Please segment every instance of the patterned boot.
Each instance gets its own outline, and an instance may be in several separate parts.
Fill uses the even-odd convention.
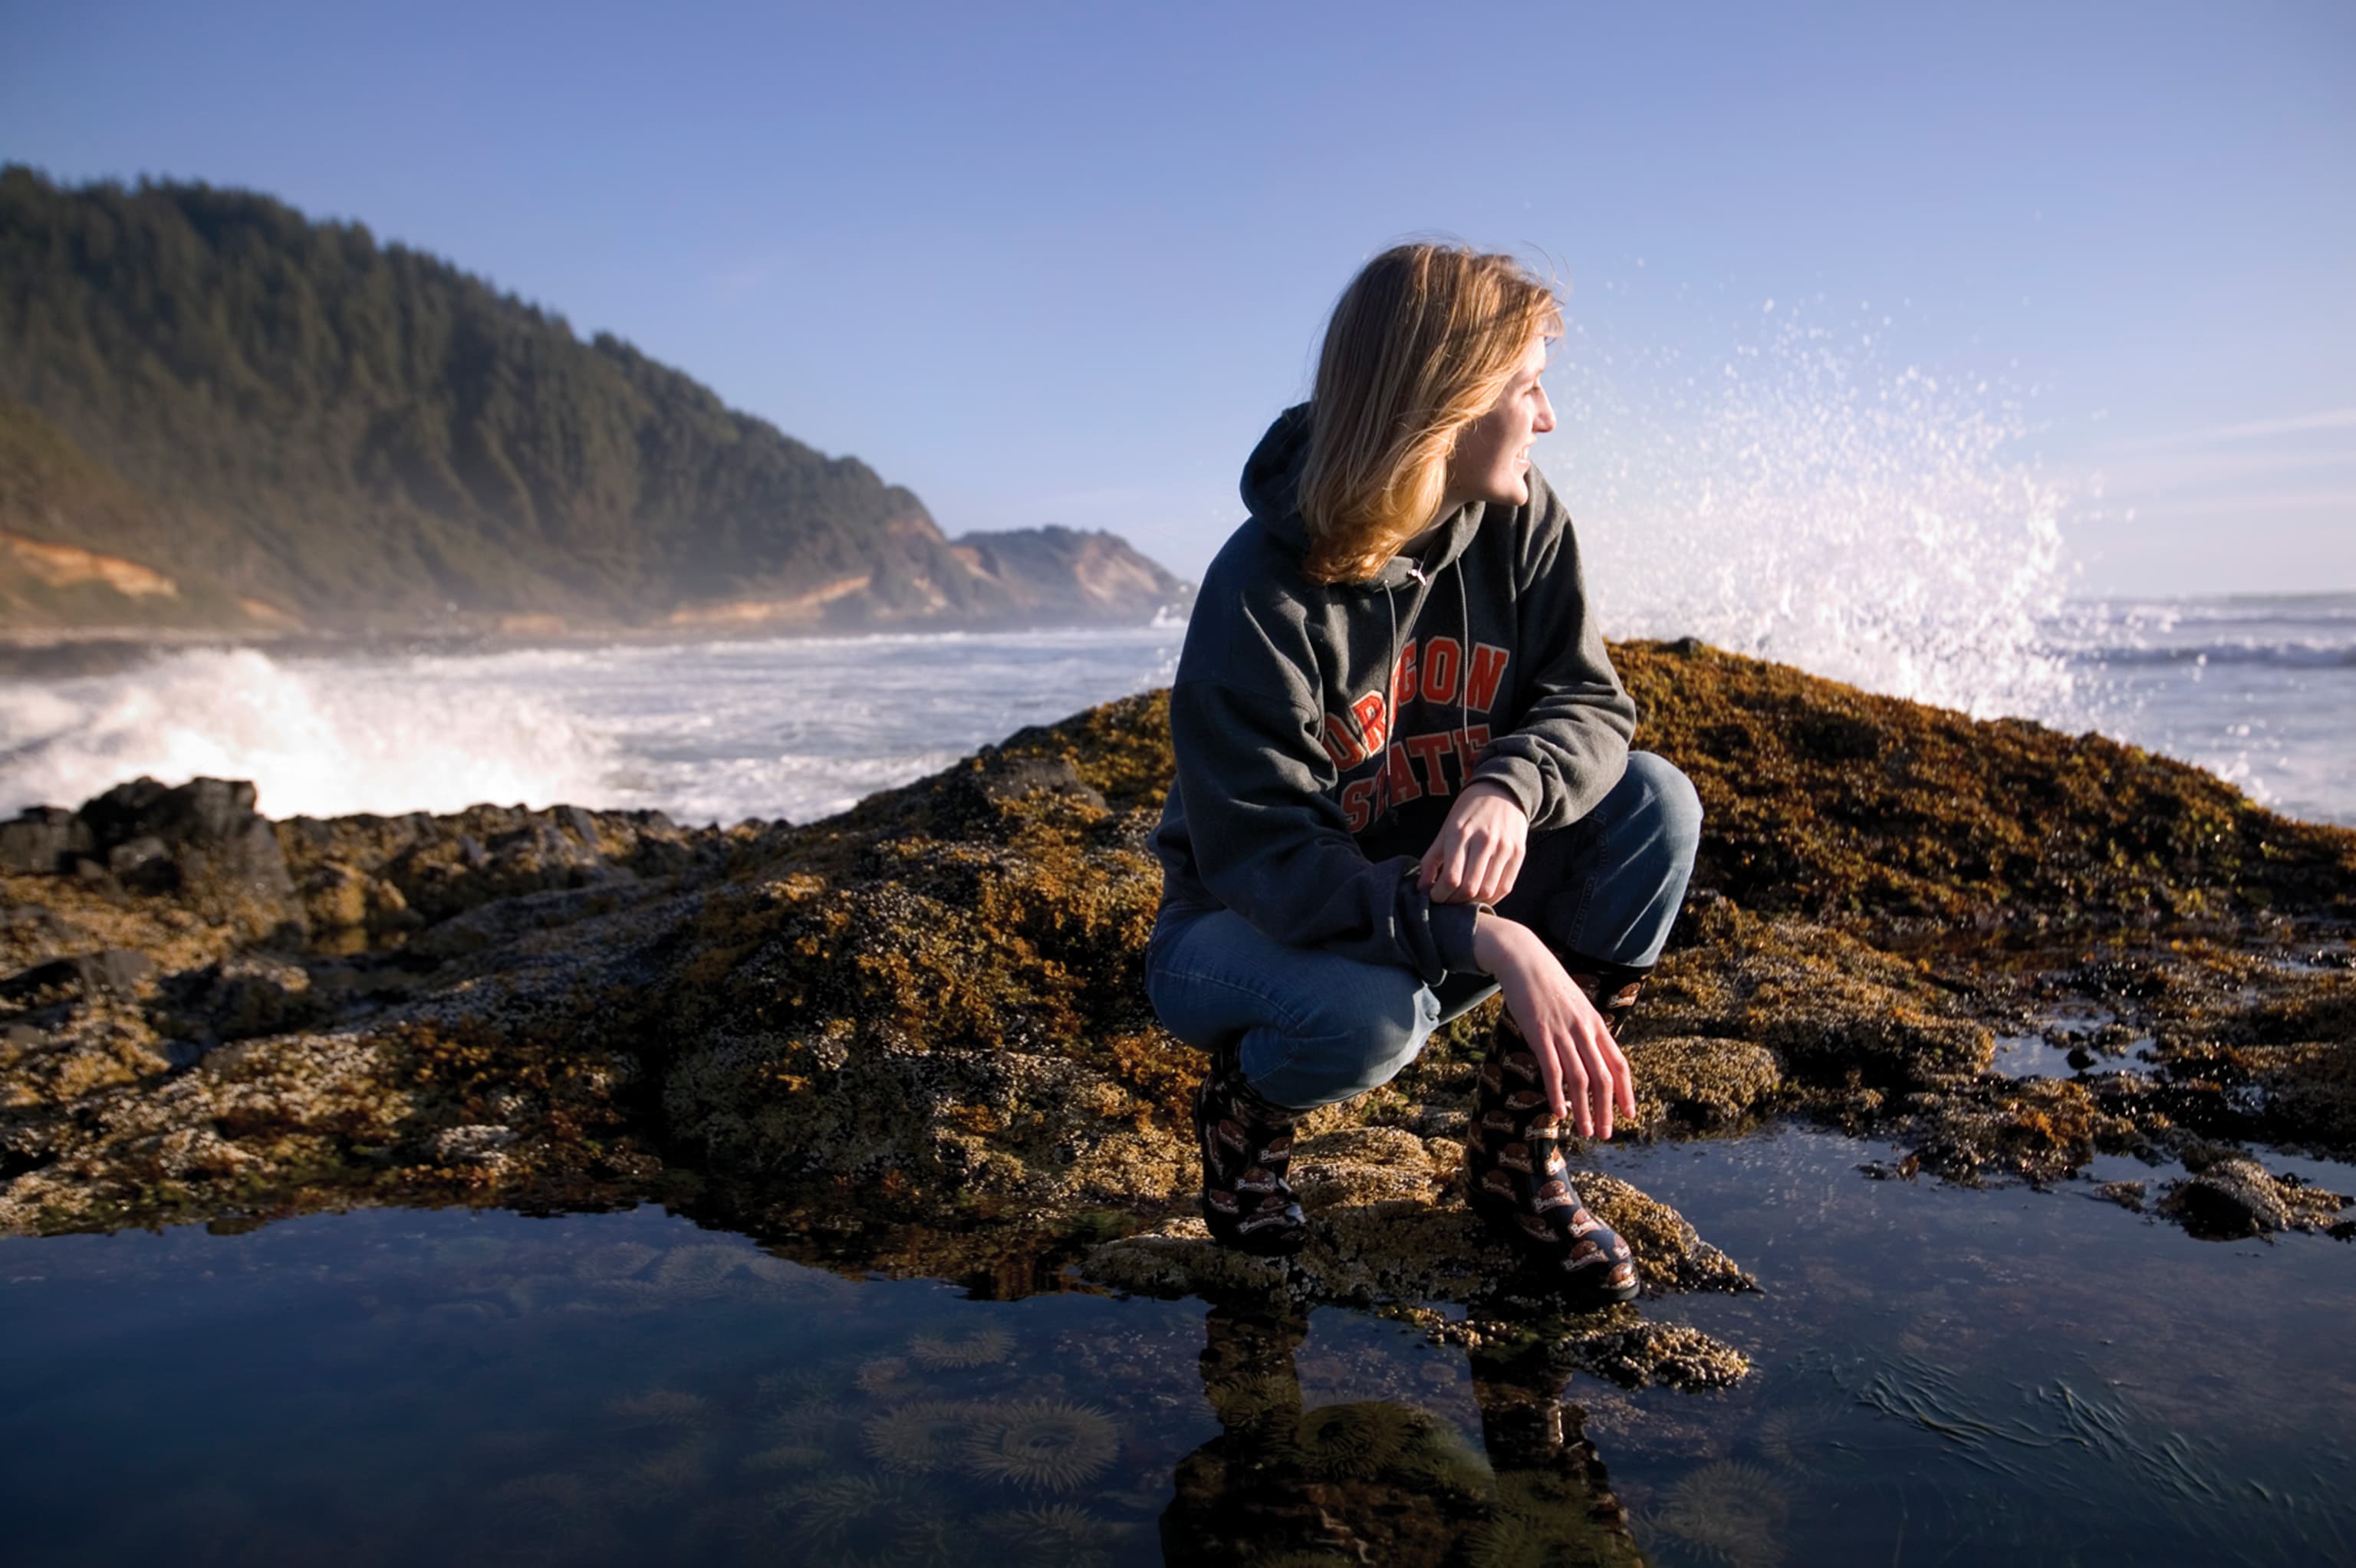
[[[1564,959],[1570,978],[1580,987],[1605,1021],[1616,1041],[1621,1035],[1624,1020],[1638,1003],[1648,969],[1571,956]]]
[[[1219,1047],[1194,1100],[1194,1123],[1204,1166],[1202,1211],[1215,1241],[1247,1252],[1272,1256],[1296,1252],[1306,1239],[1306,1221],[1286,1177],[1295,1128],[1295,1113],[1267,1103],[1248,1085],[1231,1044]]]
[[[1501,1019],[1479,1076],[1475,1104],[1466,1138],[1467,1185],[1472,1204],[1562,1295],[1591,1303],[1631,1301],[1640,1288],[1632,1255],[1624,1241],[1590,1212],[1572,1186],[1561,1151],[1565,1128],[1549,1111],[1536,1055],[1509,1015]],[[1641,989],[1641,972],[1587,964],[1572,975],[1615,1031]]]

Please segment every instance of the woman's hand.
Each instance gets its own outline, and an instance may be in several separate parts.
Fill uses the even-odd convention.
[[[1512,890],[1526,858],[1528,819],[1510,793],[1501,785],[1477,782],[1462,789],[1440,831],[1419,864],[1419,885],[1435,902],[1497,902]]]
[[[1625,1058],[1593,1004],[1530,928],[1486,912],[1475,923],[1473,940],[1476,962],[1500,984],[1507,1008],[1536,1055],[1552,1114],[1569,1118],[1581,1136],[1611,1137],[1615,1105],[1632,1118],[1635,1114],[1632,1072]]]

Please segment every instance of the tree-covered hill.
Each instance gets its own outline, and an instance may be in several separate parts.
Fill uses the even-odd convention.
[[[948,541],[918,499],[851,457],[829,457],[723,404],[706,388],[605,334],[584,342],[562,318],[356,224],[318,223],[263,195],[175,183],[61,187],[22,165],[0,170],[0,618],[22,624],[301,622],[313,627],[609,624],[756,626],[1131,617],[1183,594],[1183,585],[1110,537],[1050,529]]]

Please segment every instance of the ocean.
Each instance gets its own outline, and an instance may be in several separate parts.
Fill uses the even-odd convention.
[[[1171,679],[1184,627],[1164,623],[1113,629],[851,637],[294,656],[260,647],[170,651],[140,667],[97,675],[0,683],[0,811],[39,804],[71,805],[143,773],[173,784],[199,773],[253,780],[269,816],[451,811],[477,802],[659,809],[682,821],[811,820],[937,768],[1013,731]],[[1637,605],[1613,635],[1701,635],[1717,645],[1791,661],[1872,689],[2107,735],[2208,768],[2274,809],[2311,820],[2356,825],[2356,593],[2062,603],[2042,614],[1972,626],[1968,662],[1947,655],[1961,640],[1953,623],[1846,617],[1712,614],[1707,605]]]

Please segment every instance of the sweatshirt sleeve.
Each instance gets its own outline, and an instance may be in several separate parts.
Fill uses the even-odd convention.
[[[1214,896],[1272,941],[1408,968],[1430,984],[1451,970],[1472,969],[1473,905],[1433,903],[1417,885],[1417,861],[1406,856],[1371,863],[1360,850],[1330,792],[1335,772],[1321,743],[1314,705],[1253,691],[1228,681],[1183,678],[1172,689],[1171,720],[1179,798],[1197,876]]]
[[[1534,830],[1558,829],[1586,816],[1623,775],[1636,710],[1612,666],[1587,598],[1577,547],[1567,510],[1534,468],[1531,472],[1533,521],[1517,572],[1515,614],[1518,648],[1536,661],[1512,727],[1494,738],[1472,778],[1499,784],[1513,793]]]

